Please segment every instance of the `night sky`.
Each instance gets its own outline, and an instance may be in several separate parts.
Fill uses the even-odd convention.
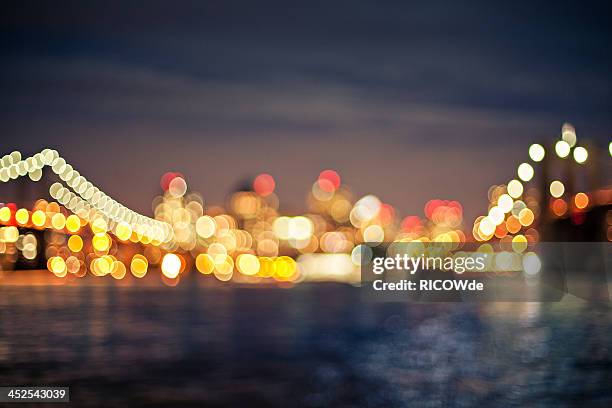
[[[513,177],[517,164],[526,159],[529,143],[556,139],[563,121],[575,124],[579,140],[586,137],[604,146],[612,136],[612,11],[608,2],[508,2],[507,6],[485,1],[461,5],[456,1],[414,3],[405,1],[290,2],[230,1],[184,2],[4,2],[0,16],[0,130],[3,155],[17,148],[30,154],[52,146],[83,174],[123,204],[150,214],[151,197],[159,193],[159,177],[168,170],[183,172],[191,189],[200,191],[208,203],[220,203],[241,182],[263,171],[275,175],[282,207],[294,211],[304,210],[304,197],[320,170],[335,168],[357,194],[373,193],[399,208],[401,214],[418,213],[429,198],[459,199],[470,216],[487,209],[486,191],[491,184],[506,182]]]

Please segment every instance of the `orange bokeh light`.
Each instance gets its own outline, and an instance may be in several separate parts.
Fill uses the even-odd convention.
[[[581,193],[576,194],[574,198],[574,203],[577,209],[584,209],[588,206],[589,202],[589,198],[586,194],[581,192]]]
[[[567,211],[567,204],[564,200],[559,198],[554,200],[551,205],[551,209],[554,215],[559,216],[559,217],[564,215]]]

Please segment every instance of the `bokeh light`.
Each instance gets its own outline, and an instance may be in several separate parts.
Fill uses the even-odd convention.
[[[65,226],[68,231],[72,233],[74,233],[78,232],[81,227],[81,222],[78,216],[73,214],[69,215],[66,219]]]
[[[212,274],[215,268],[215,264],[213,258],[208,254],[204,254],[202,253],[197,255],[196,260],[196,269],[203,274]]]
[[[527,182],[531,180],[533,178],[534,174],[534,170],[533,168],[530,164],[526,163],[521,163],[518,168],[517,172],[518,176],[522,181]]]
[[[565,141],[563,140],[559,140],[555,145],[555,151],[557,155],[561,158],[565,158],[569,155],[571,148],[569,144]]]
[[[325,170],[320,173],[318,179],[318,183],[320,188],[324,191],[329,193],[334,191],[338,189],[341,184],[341,180],[339,175],[336,171],[332,170]]]
[[[143,255],[137,254],[133,256],[130,264],[130,268],[131,272],[135,277],[139,278],[143,278],[147,274],[148,268],[148,260]]]
[[[242,274],[250,276],[256,275],[260,269],[260,262],[258,258],[254,255],[250,254],[241,254],[237,257],[236,264],[237,268]]]
[[[589,204],[589,199],[588,195],[582,192],[579,193],[578,192],[574,198],[574,201],[576,208],[581,209],[581,210],[586,208]]]
[[[83,247],[83,242],[82,238],[78,235],[72,235],[68,240],[68,247],[71,251],[76,253],[81,251]]]
[[[43,227],[45,225],[47,217],[46,216],[45,212],[41,210],[36,210],[32,215],[32,222],[35,226],[39,227]]]
[[[521,182],[517,180],[511,180],[508,184],[508,194],[513,198],[519,198],[523,193],[523,186]]]
[[[59,230],[63,229],[65,225],[66,220],[65,216],[61,213],[57,213],[52,216],[51,221],[52,226],[56,229]]]
[[[27,209],[22,208],[18,210],[17,210],[15,214],[15,218],[16,222],[22,225],[24,225],[28,223],[29,219],[29,213]]]
[[[580,164],[581,164],[587,161],[588,157],[588,151],[583,147],[579,146],[575,148],[573,152],[573,156],[576,162]]]
[[[545,151],[544,147],[539,144],[532,144],[529,148],[529,155],[531,159],[535,162],[539,162],[543,160],[545,156]]]
[[[573,147],[576,143],[577,139],[576,134],[574,127],[570,124],[569,123],[565,123],[562,127],[562,140],[567,143],[569,147]]]
[[[274,178],[270,174],[262,173],[255,178],[253,182],[253,190],[259,195],[264,197],[268,196],[274,192],[276,185]]]
[[[7,206],[0,208],[0,222],[6,223],[10,221],[12,215],[11,213],[11,209]]]
[[[173,253],[169,253],[164,255],[161,266],[161,270],[163,274],[167,277],[172,279],[176,278],[179,274],[181,270],[182,264],[181,260],[178,255]]]
[[[565,192],[565,188],[564,184],[560,181],[559,180],[555,180],[551,182],[549,190],[550,190],[550,194],[554,197],[557,198],[561,197],[564,193]]]

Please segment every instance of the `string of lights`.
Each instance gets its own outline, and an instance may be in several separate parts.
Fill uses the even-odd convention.
[[[84,219],[93,223],[98,230],[111,231],[120,238],[131,235],[134,230],[144,242],[158,244],[169,242],[172,238],[172,230],[168,224],[145,216],[134,211],[117,202],[90,182],[61,157],[56,150],[45,149],[40,152],[23,160],[21,153],[17,151],[3,157],[1,161],[0,176],[0,181],[4,182],[28,175],[32,181],[40,181],[42,176],[42,169],[47,165],[70,189],[66,188],[62,183],[58,182],[51,185],[49,191],[52,197],[71,211]]]

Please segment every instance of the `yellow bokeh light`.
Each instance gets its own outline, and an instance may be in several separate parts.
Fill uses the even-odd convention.
[[[115,230],[115,234],[117,238],[123,241],[128,241],[132,234],[132,229],[130,225],[127,223],[123,221],[122,221],[116,225]]]
[[[520,253],[524,252],[527,248],[528,244],[528,242],[525,236],[520,234],[513,237],[512,242],[512,247],[515,252]]]
[[[172,279],[176,278],[180,273],[182,264],[181,260],[178,255],[173,253],[169,253],[163,256],[161,267],[161,270],[165,277]]]
[[[29,220],[29,213],[27,209],[24,208],[18,209],[15,214],[15,220],[21,225],[26,225]]]
[[[259,257],[261,267],[260,268],[259,276],[265,277],[269,277],[273,276],[274,272],[274,262],[272,258],[268,257]]]
[[[528,208],[525,208],[520,211],[518,218],[521,225],[526,227],[532,224],[534,220],[534,215],[532,211]]]
[[[127,272],[127,270],[123,262],[119,261],[114,261],[113,264],[111,272],[111,276],[116,279],[119,280],[124,278]]]
[[[83,242],[82,238],[78,235],[72,235],[68,240],[68,248],[73,252],[79,252],[82,250],[83,246]]]
[[[32,222],[35,226],[39,227],[43,227],[45,225],[46,219],[46,213],[41,210],[36,210],[32,215]]]
[[[111,240],[109,236],[105,233],[96,233],[92,239],[92,244],[95,250],[97,251],[104,252],[109,250],[111,244]]]
[[[11,211],[9,207],[3,207],[1,208],[0,209],[0,222],[4,222],[5,223],[9,221],[11,217]]]
[[[148,261],[143,255],[137,254],[131,259],[130,268],[131,272],[135,277],[140,278],[144,277],[146,275],[148,268]]]
[[[215,270],[214,272],[216,277],[219,278],[219,275],[231,276],[233,272],[234,265],[234,261],[229,255],[220,254],[213,257],[215,265]]]
[[[516,180],[511,180],[508,184],[507,191],[508,189],[508,194],[513,198],[519,198],[523,193],[523,186],[520,181]]]
[[[215,268],[215,264],[213,259],[210,255],[201,253],[196,258],[196,267],[198,271],[204,274],[212,274]]]
[[[565,192],[565,188],[562,182],[556,180],[550,183],[550,192],[553,197],[557,198],[561,197],[564,193]]]
[[[260,268],[260,262],[258,258],[254,255],[250,254],[242,254],[237,257],[236,264],[237,268],[242,274],[251,276],[255,275],[259,272]]]
[[[78,232],[81,226],[81,222],[78,216],[74,214],[70,214],[66,219],[65,226],[68,231],[72,233],[74,233]]]
[[[65,276],[67,271],[66,264],[63,258],[59,257],[60,256],[56,256],[51,258],[48,264],[50,266],[49,270],[59,277]]]
[[[543,160],[545,156],[545,151],[544,147],[539,144],[532,144],[529,148],[529,155],[531,159],[535,162],[539,162]]]
[[[286,256],[282,256],[274,260],[274,278],[281,280],[288,280],[293,277],[297,269],[297,265],[294,259],[290,257]]]
[[[61,213],[57,213],[52,216],[51,221],[52,226],[56,229],[60,230],[64,228],[65,226],[66,220],[65,216]]]
[[[111,273],[113,269],[113,265],[114,261],[112,257],[105,255],[95,260],[95,264],[94,267],[99,276],[104,276]]]

